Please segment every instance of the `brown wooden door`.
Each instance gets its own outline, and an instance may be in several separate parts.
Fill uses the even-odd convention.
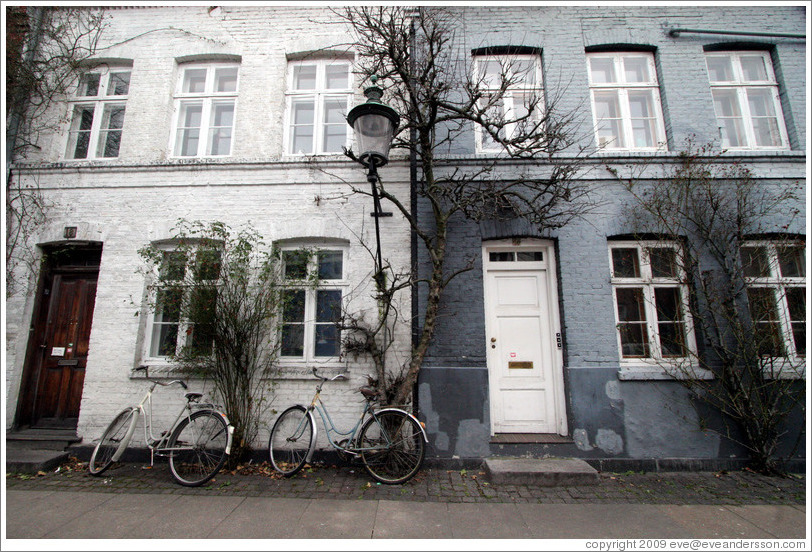
[[[40,310],[35,322],[27,369],[27,386],[20,421],[33,427],[75,427],[77,423],[83,387],[98,277],[98,271],[74,270],[57,271],[50,274],[40,292]]]

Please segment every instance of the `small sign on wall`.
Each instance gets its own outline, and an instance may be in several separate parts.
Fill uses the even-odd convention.
[[[53,347],[52,350],[51,356],[57,357],[61,357],[65,355],[65,347]]]

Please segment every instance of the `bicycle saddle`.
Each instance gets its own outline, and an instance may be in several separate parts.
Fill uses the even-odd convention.
[[[200,399],[204,395],[201,393],[191,392],[185,394],[186,399],[191,402],[192,401],[196,401]]]
[[[377,393],[376,389],[369,387],[361,387],[360,389],[359,387],[359,392],[367,399],[372,399],[376,397]]]

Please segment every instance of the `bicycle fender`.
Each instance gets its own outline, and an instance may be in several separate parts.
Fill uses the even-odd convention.
[[[227,429],[227,443],[225,451],[226,455],[230,455],[232,444],[233,439],[234,427],[230,422],[227,416],[224,412],[215,409],[215,411],[222,416],[226,423]]]
[[[305,408],[306,412],[310,419],[313,429],[313,438],[305,460],[308,463],[310,463],[315,450],[318,436],[318,427],[312,410],[303,405],[296,405]]]
[[[424,425],[423,423],[418,420],[415,416],[408,412],[402,409],[390,407],[391,408],[385,408],[375,411],[376,414],[383,412],[392,411],[401,412],[407,416],[413,419],[420,429],[422,433],[425,442],[428,443],[428,440]]]
[[[131,439],[133,435],[140,416],[140,410],[136,409],[131,409],[134,413],[130,426],[125,436],[120,443],[116,451],[112,457],[112,462],[118,462],[123,453],[129,445]]]

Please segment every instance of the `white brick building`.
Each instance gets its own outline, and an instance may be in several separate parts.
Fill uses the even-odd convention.
[[[27,287],[8,299],[6,318],[6,427],[78,423],[77,433],[87,444],[97,438],[117,411],[142,397],[147,385],[133,370],[140,365],[161,366],[149,329],[153,314],[144,308],[145,286],[138,249],[169,237],[177,220],[221,221],[236,229],[249,221],[268,243],[326,247],[342,252],[343,273],[339,287],[352,309],[376,311],[370,283],[375,264],[364,244],[375,244],[371,198],[350,193],[350,184],[366,188],[365,170],[342,155],[340,147],[352,139],[343,114],[362,100],[361,84],[353,74],[346,29],[336,24],[328,10],[279,7],[230,7],[226,10],[185,6],[113,8],[96,54],[98,64],[89,68],[76,96],[55,103],[59,111],[50,115],[64,119],[61,133],[41,139],[42,149],[15,164],[11,174],[20,182],[38,185],[48,206],[46,220],[29,244],[39,255],[71,244],[102,248],[87,353],[81,343],[61,342],[53,332],[46,305],[59,283],[38,284],[39,275],[30,276]],[[319,365],[326,374],[347,371],[350,381],[330,383],[324,394],[335,423],[346,428],[363,407],[356,390],[372,368],[362,360],[310,354],[308,358],[287,360],[274,398],[277,409],[309,400],[316,382],[304,368]],[[409,229],[397,214],[380,220],[383,255],[398,271],[409,270]],[[388,188],[408,199],[408,165],[395,156],[381,174]],[[394,334],[397,341],[391,360],[409,350],[409,323]],[[164,389],[156,404],[182,402],[182,393]],[[76,385],[60,379],[70,371],[83,382]],[[289,120],[295,104],[299,124],[294,131]],[[81,407],[71,406],[69,394],[79,392]],[[402,312],[410,312],[408,295],[403,297]],[[74,359],[80,359],[74,370],[62,370]],[[52,383],[41,383],[50,369]],[[205,384],[192,381],[192,390]],[[28,340],[27,324],[34,328]]]

